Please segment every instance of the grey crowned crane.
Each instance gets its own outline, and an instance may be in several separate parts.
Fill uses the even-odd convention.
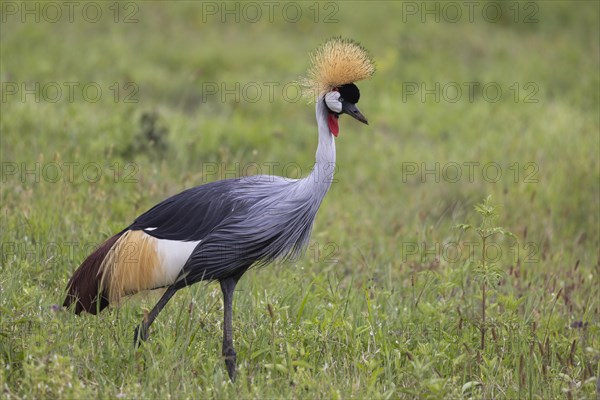
[[[359,91],[353,82],[371,77],[375,66],[364,48],[350,39],[334,38],[326,42],[311,55],[312,64],[303,83],[316,100],[316,117],[318,129],[318,144],[314,168],[306,178],[298,179],[262,175],[217,181],[186,190],[163,201],[141,215],[129,226],[107,240],[85,259],[68,282],[64,307],[73,306],[76,315],[84,311],[95,314],[121,298],[140,291],[166,287],[166,291],[149,314],[135,330],[134,344],[147,339],[149,327],[174,294],[180,289],[200,281],[219,281],[224,299],[223,355],[229,376],[234,381],[236,373],[236,354],[233,344],[232,317],[232,299],[237,282],[250,267],[264,265],[278,258],[291,257],[301,252],[308,243],[313,223],[320,205],[332,182],[336,157],[335,140],[339,133],[338,118],[344,113],[367,125],[367,120],[358,109]]]

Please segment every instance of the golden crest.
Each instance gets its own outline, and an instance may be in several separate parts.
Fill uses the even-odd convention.
[[[300,83],[303,88],[303,94],[310,99],[316,99],[321,93],[330,91],[334,88],[349,83],[354,82],[368,78],[373,75],[375,68],[374,62],[365,48],[353,40],[348,38],[334,37],[323,44],[314,51],[311,55],[311,65],[307,72],[306,77],[302,79]]]

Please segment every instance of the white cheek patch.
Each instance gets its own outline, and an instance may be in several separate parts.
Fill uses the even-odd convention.
[[[342,109],[342,104],[339,100],[340,96],[340,92],[333,91],[328,93],[325,96],[325,100],[326,104],[330,110],[337,113],[341,113]]]

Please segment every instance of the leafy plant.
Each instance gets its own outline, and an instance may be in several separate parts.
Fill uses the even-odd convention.
[[[149,153],[152,155],[162,155],[169,149],[168,137],[169,129],[160,122],[160,116],[158,112],[153,111],[151,112],[143,112],[139,120],[139,130],[132,140],[122,152],[122,155],[127,158],[133,157],[138,154]]]
[[[480,282],[482,295],[481,302],[481,322],[480,326],[481,336],[481,349],[485,350],[486,318],[486,306],[487,292],[488,288],[494,290],[505,272],[493,262],[488,259],[487,254],[487,249],[491,238],[496,235],[507,236],[517,240],[516,236],[511,232],[497,225],[498,213],[499,206],[492,203],[492,198],[489,194],[485,200],[481,203],[475,205],[474,209],[480,217],[481,221],[479,225],[475,227],[468,224],[458,224],[456,228],[466,231],[470,229],[474,230],[478,236],[481,243],[481,255],[479,260],[473,270],[475,279]]]

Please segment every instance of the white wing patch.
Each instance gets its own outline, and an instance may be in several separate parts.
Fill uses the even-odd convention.
[[[161,276],[157,276],[157,286],[163,286],[172,284],[190,256],[195,248],[201,241],[182,241],[163,239],[157,239],[157,251],[162,271]]]

